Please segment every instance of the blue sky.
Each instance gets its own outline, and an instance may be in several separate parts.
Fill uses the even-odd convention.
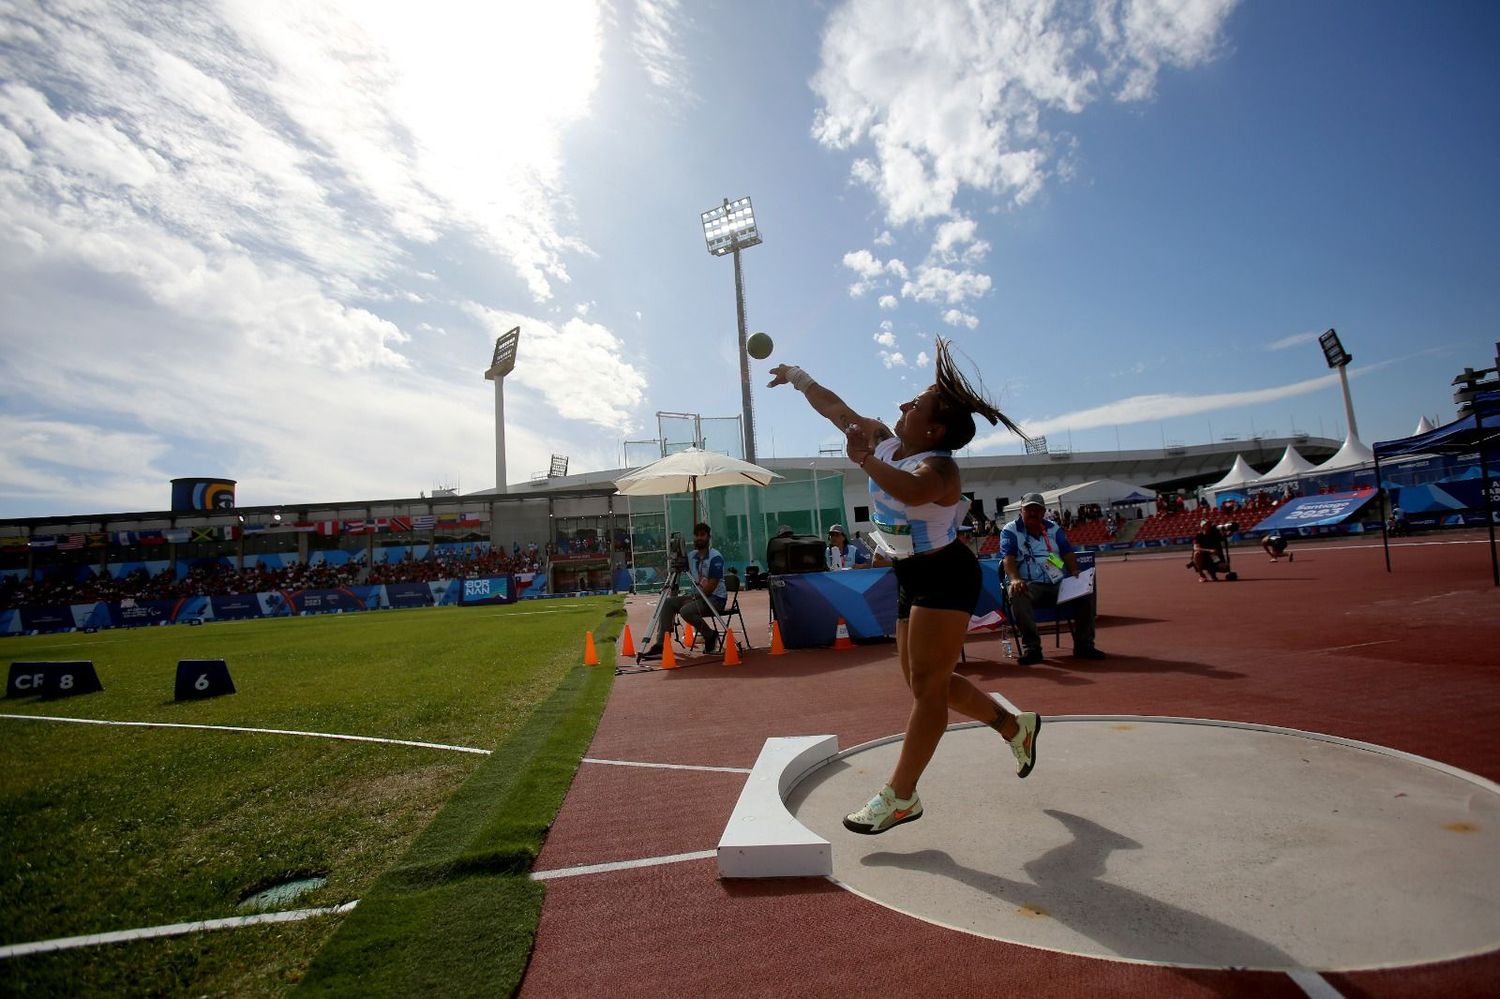
[[[808,455],[839,441],[791,390],[762,388],[771,362],[797,362],[863,412],[889,416],[928,380],[933,336],[953,336],[1011,417],[1079,452],[1301,431],[1342,436],[1344,405],[1314,338],[1334,326],[1356,360],[1349,371],[1363,441],[1405,436],[1421,418],[1451,419],[1453,374],[1492,363],[1498,331],[1500,11],[1494,4],[1138,2],[972,4],[955,0],[745,4],[630,0],[478,5],[381,3],[134,5],[75,0],[0,5],[0,517],[165,508],[172,476],[234,477],[241,505],[412,495],[444,482],[468,491],[493,486],[492,389],[481,377],[496,334],[521,325],[520,361],[507,384],[509,479],[520,482],[566,453],[575,472],[619,466],[622,441],[655,437],[655,412],[739,413],[732,264],[705,251],[698,215],[726,197],[752,196],[765,243],[743,253],[750,327],[773,335],[777,352],[755,368],[759,455]],[[1019,453],[1020,442],[999,433],[978,438],[974,453]]]

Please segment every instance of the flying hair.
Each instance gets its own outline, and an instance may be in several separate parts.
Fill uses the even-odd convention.
[[[992,425],[1001,424],[1027,442],[1030,437],[1015,423],[986,398],[982,389],[973,386],[955,362],[951,351],[951,341],[938,337],[936,341],[935,384],[942,399],[947,404],[943,408],[982,416]],[[972,439],[973,434],[971,429],[967,438]],[[966,438],[959,446],[969,443]],[[943,418],[939,414],[938,420],[943,423]]]

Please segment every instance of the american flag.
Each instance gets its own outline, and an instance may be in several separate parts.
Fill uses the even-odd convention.
[[[86,538],[85,534],[70,534],[72,535],[60,536],[59,535],[56,546],[58,550],[73,550],[80,549],[84,546]]]

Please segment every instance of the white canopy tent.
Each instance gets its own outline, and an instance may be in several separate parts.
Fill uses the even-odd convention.
[[[1253,485],[1264,485],[1288,479],[1292,479],[1316,469],[1316,465],[1301,455],[1293,445],[1288,445],[1282,457],[1275,466],[1254,481]]]
[[[1076,509],[1081,505],[1093,503],[1105,508],[1116,502],[1139,502],[1144,503],[1153,501],[1155,494],[1148,489],[1120,480],[1098,479],[1040,493],[1049,510]],[[1005,507],[1005,513],[1012,514],[1019,513],[1021,503],[1018,499]]]
[[[1435,429],[1425,415],[1422,415],[1416,428],[1410,436],[1419,436],[1430,432]]]
[[[1371,448],[1360,441],[1352,433],[1347,436],[1341,448],[1326,462],[1318,466],[1315,470],[1317,474],[1374,466],[1374,454]]]
[[[1217,494],[1221,492],[1240,491],[1246,489],[1261,476],[1241,455],[1237,454],[1234,463],[1224,477],[1212,484],[1204,487],[1204,493],[1214,494],[1214,503],[1218,502]]]

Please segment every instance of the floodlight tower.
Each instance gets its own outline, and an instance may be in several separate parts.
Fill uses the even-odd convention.
[[[1335,330],[1331,328],[1319,336],[1319,343],[1323,350],[1328,367],[1337,369],[1339,374],[1350,440],[1358,440],[1357,426],[1345,367],[1352,361],[1352,356],[1345,351]]]
[[[495,392],[495,437],[496,493],[507,493],[503,383],[504,378],[512,372],[515,364],[520,331],[518,326],[496,338],[491,365],[483,377],[494,382]]]
[[[713,256],[733,255],[734,262],[738,331],[738,349],[741,379],[744,449],[745,461],[756,463],[754,422],[748,356],[746,348],[747,333],[744,297],[744,288],[740,250],[762,243],[754,217],[750,197],[745,197],[732,201],[726,198],[721,205],[700,214],[708,250]]]

